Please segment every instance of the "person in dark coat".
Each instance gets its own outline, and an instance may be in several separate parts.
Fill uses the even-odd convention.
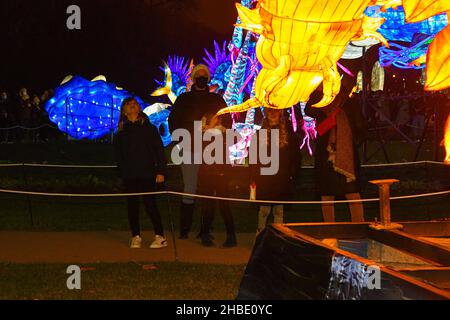
[[[8,112],[10,108],[9,104],[10,104],[6,91],[2,91],[0,95],[0,142],[7,142],[8,140],[8,132],[9,131],[5,130],[8,126],[9,122],[9,117]]]
[[[316,183],[318,191],[321,196],[322,201],[333,201],[336,196],[344,196],[349,200],[360,200],[360,165],[357,148],[365,140],[367,125],[361,111],[361,107],[356,97],[349,98],[351,91],[349,84],[343,85],[341,91],[329,107],[317,108],[312,107],[314,100],[313,96],[305,109],[307,115],[316,119],[317,124],[318,138],[316,142],[315,159]],[[351,215],[353,223],[365,221],[362,202],[354,202],[349,204]],[[334,204],[322,204],[323,218],[325,222],[335,222]]]
[[[262,129],[266,129],[268,133],[267,146],[257,138],[258,148],[270,148],[271,143],[276,143],[279,154],[279,168],[277,173],[273,175],[262,175],[260,161],[256,164],[252,164],[250,168],[251,180],[252,184],[256,185],[256,200],[271,200],[284,201],[289,200],[292,194],[293,184],[293,178],[299,165],[300,159],[300,145],[297,136],[295,135],[291,126],[282,110],[265,108],[266,119],[263,122]],[[273,210],[274,224],[282,224],[284,219],[284,209],[283,205],[269,203],[261,205],[259,209],[258,225],[257,234],[264,229],[267,223],[268,217]],[[272,138],[271,132],[275,129],[279,130],[279,142]]]
[[[204,163],[200,166],[199,173],[198,190],[199,194],[203,195],[226,198],[230,196],[230,189],[228,177],[231,170],[233,170],[231,164],[227,164],[227,158],[229,154],[226,147],[226,128],[223,123],[227,123],[223,120],[224,116],[218,116],[214,114],[206,114],[204,124],[203,131],[211,134],[213,141],[221,141],[220,150],[215,149],[211,151],[211,159],[207,159],[209,164]],[[234,221],[228,201],[223,200],[205,199],[201,199],[201,207],[202,217],[201,230],[200,234],[202,245],[207,247],[214,246],[213,238],[211,234],[211,229],[214,218],[216,206],[218,206],[225,224],[227,236],[225,241],[221,246],[226,248],[235,247],[237,244]],[[209,154],[208,150],[209,146],[205,145],[205,152]],[[213,160],[216,160],[213,164]]]
[[[181,166],[183,177],[184,189],[184,193],[193,194],[197,193],[198,175],[199,168],[200,163],[195,163],[194,159],[202,159],[202,150],[194,150],[194,121],[201,121],[204,115],[209,113],[214,114],[218,112],[221,108],[226,107],[226,104],[222,97],[218,94],[210,92],[208,84],[210,80],[210,73],[208,68],[204,65],[197,65],[193,70],[191,76],[193,83],[191,91],[181,94],[174,103],[169,120],[169,127],[172,134],[178,129],[183,129],[188,130],[191,136],[191,151],[182,150],[189,153],[182,156],[190,159],[189,163],[182,163]],[[186,196],[182,199],[180,215],[180,239],[187,239],[191,230],[195,203],[192,197]]]
[[[151,124],[147,116],[143,113],[141,108],[137,101],[133,98],[128,98],[124,100],[121,110],[118,133],[115,140],[116,146],[116,155],[120,173],[127,193],[138,193],[155,192],[158,184],[164,184],[166,168],[166,161],[162,141],[156,127]],[[142,196],[146,211],[152,222],[155,233],[155,238],[150,248],[162,248],[167,246],[160,214],[153,195]],[[142,243],[139,216],[139,196],[127,196],[128,215],[132,236],[130,243],[130,248],[140,248]]]

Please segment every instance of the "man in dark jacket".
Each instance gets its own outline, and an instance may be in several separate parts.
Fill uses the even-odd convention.
[[[182,94],[178,97],[173,107],[169,120],[169,125],[171,133],[178,129],[183,129],[188,130],[191,136],[191,147],[188,155],[184,154],[182,158],[191,160],[181,164],[185,193],[195,194],[197,190],[199,164],[194,164],[194,159],[202,159],[202,150],[194,150],[194,136],[195,134],[194,121],[202,121],[203,116],[208,113],[216,114],[221,108],[226,107],[226,103],[220,95],[210,92],[208,84],[210,81],[210,71],[206,66],[199,64],[193,70],[191,76],[193,83],[192,90]],[[180,239],[187,239],[191,228],[194,209],[194,198],[185,196],[182,200],[180,216]],[[183,152],[189,152],[184,149]]]

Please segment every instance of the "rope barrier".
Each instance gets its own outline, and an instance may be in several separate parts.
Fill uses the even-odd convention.
[[[127,193],[105,194],[76,194],[54,193],[38,192],[14,190],[4,189],[0,189],[0,193],[27,195],[39,196],[60,197],[104,198],[136,196],[153,195],[172,195],[195,198],[228,201],[232,202],[253,203],[290,204],[333,204],[354,203],[377,202],[381,199],[375,198],[349,200],[318,201],[295,201],[263,200],[254,200],[238,198],[230,198],[213,196],[193,194],[180,192],[170,191],[145,192],[143,193]],[[392,200],[400,200],[435,196],[440,195],[450,194],[450,190],[444,191],[414,195],[400,196],[389,198]]]
[[[70,165],[48,164],[21,163],[11,163],[9,164],[0,164],[0,167],[38,167],[61,168],[71,168],[100,169],[113,169],[118,167],[115,165]],[[376,164],[362,165],[361,167],[367,168],[378,167],[406,166],[411,165],[429,164],[438,165],[450,166],[450,163],[431,161],[417,161],[413,162],[404,162],[396,163],[380,164]],[[303,169],[310,169],[315,168],[312,166],[302,166]],[[168,164],[168,166],[176,166],[178,165],[172,164]]]
[[[54,129],[58,129],[57,127],[47,124],[43,124],[45,125],[37,126],[39,127],[30,128],[18,125],[16,126],[5,128],[0,128],[0,131],[7,131],[16,129],[20,129],[29,131],[33,131],[41,129],[47,127]]]

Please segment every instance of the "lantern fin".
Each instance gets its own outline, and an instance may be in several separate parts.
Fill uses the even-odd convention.
[[[258,9],[252,10],[236,2],[236,7],[238,11],[239,15],[242,22],[235,26],[248,30],[257,34],[264,34],[265,30],[261,16]]]
[[[327,106],[332,103],[335,98],[338,94],[341,88],[341,82],[338,70],[337,69],[337,64],[332,61],[327,57],[322,61],[321,65],[323,76],[323,92],[324,94],[322,100],[313,106],[314,107],[319,108]]]
[[[450,48],[448,44],[450,41],[450,27],[445,27],[442,31],[438,33],[436,37],[430,45],[428,52],[427,59],[426,81],[425,86],[425,90],[430,91],[437,91],[446,89],[450,87]]]
[[[172,103],[175,103],[176,97],[172,90],[172,73],[170,67],[166,64],[168,63],[164,63],[165,67],[165,86],[160,88],[159,88],[153,92],[152,92],[151,96],[159,96],[168,95],[168,96]]]

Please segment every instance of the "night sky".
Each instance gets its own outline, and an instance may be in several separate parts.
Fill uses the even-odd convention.
[[[1,0],[0,5],[0,36],[1,42],[0,87],[14,91],[23,86],[29,88],[31,92],[39,92],[45,89],[57,86],[64,77],[69,74],[82,76],[89,79],[102,73],[110,81],[145,98],[149,98],[149,93],[155,88],[154,77],[163,77],[159,67],[168,54],[176,54],[194,58],[197,63],[203,56],[203,48],[212,49],[214,40],[222,41],[231,39],[233,28],[237,15],[233,0],[62,0]],[[66,27],[66,8],[73,3],[80,6],[82,14],[82,30],[69,31]]]

